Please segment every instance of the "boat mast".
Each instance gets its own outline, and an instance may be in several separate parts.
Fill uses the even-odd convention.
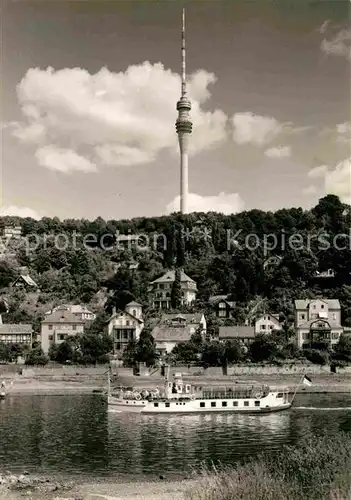
[[[300,379],[297,385],[296,386],[295,390],[293,394],[293,396],[290,402],[290,404],[292,404],[296,396],[298,390],[302,383],[302,382],[304,379],[305,374],[303,374]]]

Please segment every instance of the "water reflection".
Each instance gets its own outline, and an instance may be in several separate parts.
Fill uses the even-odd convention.
[[[124,469],[132,462],[135,473],[140,474],[155,470],[171,472],[186,472],[204,462],[216,462],[229,463],[258,453],[265,448],[274,449],[278,448],[289,439],[290,421],[291,417],[290,412],[275,414],[257,415],[223,414],[173,415],[158,415],[146,416],[134,414],[123,414],[109,413],[108,423],[110,448],[109,459],[110,466],[114,469]],[[118,437],[121,441],[117,447]],[[123,445],[123,453],[120,452]]]
[[[183,474],[202,463],[219,462],[230,464],[249,458],[261,452],[278,450],[285,444],[297,442],[309,432],[317,433],[326,428],[334,432],[341,430],[351,431],[351,411],[334,409],[351,406],[351,395],[302,395],[296,399],[296,409],[280,413],[259,415],[228,414],[172,415],[144,415],[116,413],[108,413],[105,399],[99,395],[57,397],[23,396],[10,395],[6,400],[0,402],[0,469],[11,470],[30,470],[45,473],[71,473],[102,475],[108,474],[151,475],[165,473],[170,474]],[[331,410],[316,411],[302,407],[333,408]]]

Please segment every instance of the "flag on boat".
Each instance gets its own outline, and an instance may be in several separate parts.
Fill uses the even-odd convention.
[[[303,384],[307,386],[311,386],[312,384],[312,380],[308,377],[305,375],[303,379]]]

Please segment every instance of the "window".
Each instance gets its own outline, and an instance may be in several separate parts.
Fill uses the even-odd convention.
[[[222,303],[219,303],[219,308],[221,309],[225,309],[226,305],[224,302],[220,302]]]
[[[128,339],[128,331],[124,331],[123,334],[123,339],[126,340]]]
[[[316,305],[314,303],[313,307],[314,311],[316,309]]]
[[[49,335],[49,341],[53,341],[53,335]]]
[[[266,325],[261,325],[260,328],[261,330],[265,330],[266,329]]]
[[[333,340],[337,340],[339,337],[339,333],[337,332],[333,332],[332,334],[332,338]]]
[[[200,407],[203,408],[205,407],[205,402],[200,402]]]
[[[130,324],[129,320],[126,321],[126,326],[129,326]]]
[[[48,329],[51,330],[53,329],[53,325],[48,325]]]
[[[219,310],[219,317],[225,317],[226,315],[226,311],[224,310]]]
[[[272,325],[270,325],[269,329],[270,327],[270,330],[273,330],[274,326]]]
[[[324,309],[324,304],[321,304],[321,309]]]
[[[154,403],[154,407],[158,407],[160,405],[158,403]]]
[[[233,401],[233,406],[236,407],[238,406],[238,401]]]
[[[279,398],[283,398],[283,393],[278,393],[276,397]]]
[[[134,309],[133,308],[132,315],[136,317],[136,310]]]
[[[59,334],[58,336],[58,340],[63,341],[67,338],[67,335],[65,334]]]
[[[249,406],[249,401],[244,401],[244,406],[247,406],[245,407]]]
[[[222,401],[222,407],[227,407],[227,402],[226,401]]]
[[[300,320],[304,320],[305,318],[305,314],[301,314],[300,318],[302,319]]]
[[[270,316],[268,316],[267,319],[270,320]]]
[[[121,343],[118,342],[116,345],[116,350],[120,350],[121,348]]]
[[[165,407],[170,407],[170,403],[165,403]]]
[[[259,407],[260,405],[260,401],[255,401],[255,407]]]
[[[72,325],[72,330],[75,331],[76,331],[76,325]]]
[[[302,339],[304,340],[308,340],[308,338],[309,336],[307,332],[303,332],[305,333],[302,333]]]
[[[336,313],[333,313],[332,318],[334,320],[336,320]]]
[[[211,407],[216,407],[216,402],[211,401],[213,402],[211,402]]]

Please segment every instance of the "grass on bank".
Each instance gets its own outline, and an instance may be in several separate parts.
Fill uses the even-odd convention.
[[[326,433],[321,436],[308,436],[297,446],[285,446],[282,451],[273,456],[261,455],[258,459],[246,464],[232,468],[220,467],[205,468],[200,472],[199,485],[186,493],[186,500],[346,500],[351,499],[351,434],[341,433],[329,435]]]

